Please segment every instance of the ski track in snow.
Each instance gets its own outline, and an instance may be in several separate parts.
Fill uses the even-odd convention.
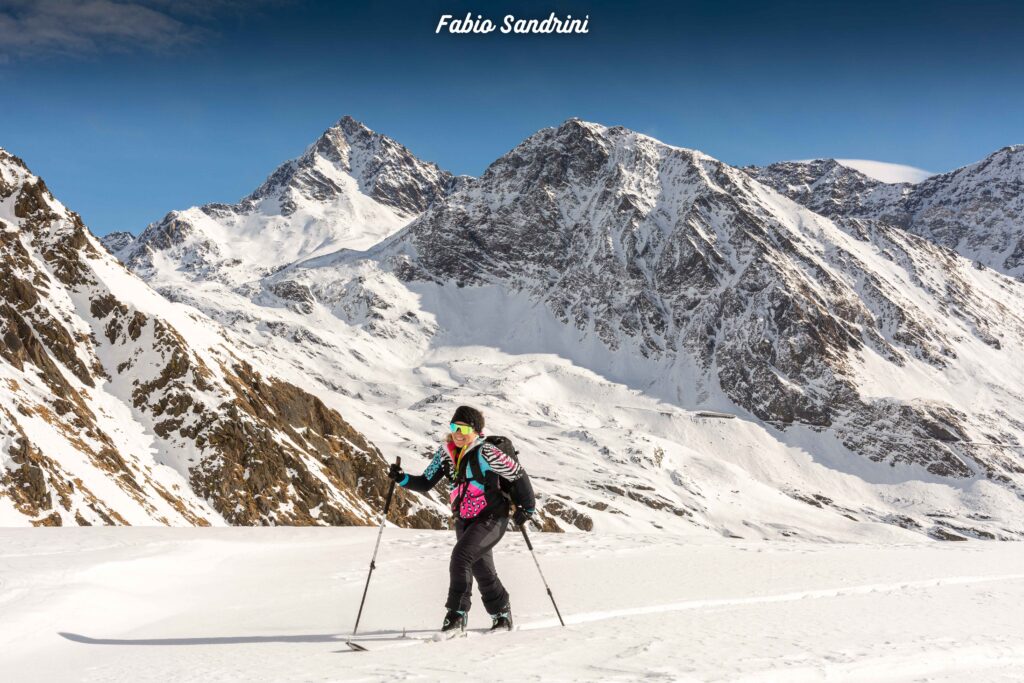
[[[693,610],[817,599],[837,598],[847,596],[876,594],[946,586],[1024,580],[1024,574],[1006,574],[1008,575],[965,577],[958,576],[927,580],[868,585],[760,596],[738,599],[714,599],[650,605],[627,609],[575,614],[563,617],[567,625],[584,624],[631,616],[648,615]],[[526,631],[552,628],[560,625],[556,618],[536,621],[515,626],[517,631]],[[399,645],[411,645],[432,641],[412,634],[398,638],[380,638],[381,641],[399,641]],[[471,631],[469,635],[479,635],[478,631]],[[365,638],[371,644],[377,639]],[[356,638],[361,644],[364,639]],[[416,642],[402,642],[404,640]]]
[[[561,629],[522,539],[509,536],[496,548],[496,564],[511,595],[518,630],[487,637],[478,632],[490,624],[478,604],[470,614],[470,638],[428,643],[395,640],[406,629],[414,638],[433,630],[442,614],[452,533],[386,529],[358,637],[377,644],[368,652],[352,652],[347,646],[373,548],[375,529],[96,529],[0,530],[0,670],[12,681],[428,681],[476,679],[510,681],[1011,681],[1024,681],[1024,620],[1019,609],[1024,593],[1024,545],[965,543],[818,544],[803,542],[740,541],[674,534],[537,534],[537,555],[568,625]]]
[[[818,599],[891,592],[923,588],[1018,580],[1024,580],[1024,574],[1009,574],[1000,576],[950,577],[939,579],[848,587],[736,599],[702,600],[655,605],[613,611],[576,614],[564,619],[569,624],[582,624],[628,616],[655,614],[688,610],[748,605],[760,603],[774,603],[813,599]],[[548,628],[558,625],[557,619],[536,622],[520,626],[521,630]]]

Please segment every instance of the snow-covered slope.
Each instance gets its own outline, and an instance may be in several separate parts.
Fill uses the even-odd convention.
[[[116,253],[123,262],[148,279],[218,280],[234,285],[260,277],[283,264],[344,248],[365,248],[397,230],[454,186],[466,181],[414,157],[406,148],[346,116],[330,128],[300,156],[278,167],[259,188],[236,205],[212,204],[168,213],[163,219],[148,226],[138,237]]]
[[[197,311],[165,301],[106,252],[76,214],[62,205],[19,159],[0,148],[0,389],[0,524],[169,524],[364,523],[372,519],[386,487],[381,453],[336,412],[302,389],[260,371],[258,350],[247,347]],[[437,526],[440,520],[430,506],[401,497],[408,523]]]
[[[770,543],[663,533],[534,535],[532,544],[567,625],[562,629],[520,535],[508,533],[493,553],[519,629],[510,633],[481,635],[490,622],[475,594],[468,638],[425,644],[442,618],[452,532],[385,529],[358,634],[369,652],[352,652],[348,646],[376,536],[372,529],[62,529],[44,533],[0,529],[0,580],[4,585],[4,618],[0,620],[0,666],[7,679],[21,682],[306,681],[679,681],[899,683],[1019,682],[1024,665],[1024,570],[1023,544],[937,544],[890,527],[891,538],[871,544]]]
[[[932,176],[916,184],[886,184],[834,160],[778,163],[762,168],[746,168],[752,176],[815,211],[831,217],[846,217],[881,220],[905,229],[989,267],[1019,278],[1024,277],[1024,145],[1013,145],[999,150],[983,160],[948,173]]]
[[[160,293],[202,309],[279,360],[273,372],[320,395],[387,452],[427,448],[454,405],[463,401],[483,406],[495,430],[518,440],[549,518],[580,529],[699,528],[727,536],[846,538],[877,533],[877,523],[901,525],[939,538],[1022,536],[1024,527],[1021,491],[1022,371],[1015,361],[1024,349],[1022,286],[880,221],[827,219],[794,203],[741,172],[700,153],[668,146],[632,131],[573,120],[534,135],[494,163],[480,179],[464,183],[401,231],[366,252],[348,250],[279,266],[273,275],[231,289],[217,274],[203,282],[149,275]],[[728,413],[732,420],[703,416],[707,410]]]

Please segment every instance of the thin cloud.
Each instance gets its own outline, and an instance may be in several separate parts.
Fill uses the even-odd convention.
[[[213,0],[203,3],[188,0],[178,3],[156,0],[146,2],[105,0],[0,0],[0,64],[4,57],[19,59],[53,55],[78,56],[139,50],[162,51],[172,47],[201,43],[216,34],[200,23],[211,23],[218,13],[238,10],[242,5],[236,0]]]
[[[213,20],[224,15],[232,14],[238,16],[245,16],[261,12],[264,6],[295,4],[287,0],[143,0],[144,5],[173,15],[183,19],[208,20]]]

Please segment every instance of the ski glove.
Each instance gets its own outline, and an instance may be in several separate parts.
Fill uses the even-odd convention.
[[[535,511],[532,509],[517,508],[513,516],[513,520],[514,524],[521,527],[528,521],[531,520]]]
[[[399,482],[406,476],[401,466],[393,462],[390,466],[388,473],[388,477],[395,482]]]

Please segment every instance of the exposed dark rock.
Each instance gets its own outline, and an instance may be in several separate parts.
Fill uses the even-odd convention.
[[[555,499],[548,499],[543,506],[543,511],[553,517],[559,518],[583,531],[592,531],[594,527],[593,519],[588,515],[569,506]]]

